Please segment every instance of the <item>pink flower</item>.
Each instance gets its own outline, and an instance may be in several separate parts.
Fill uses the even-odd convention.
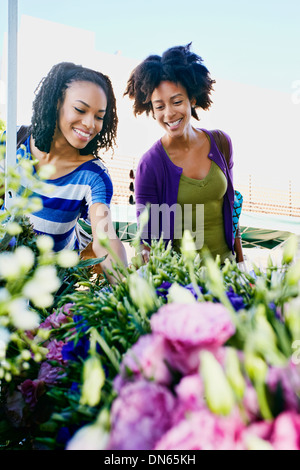
[[[56,311],[49,315],[43,323],[41,323],[40,327],[49,330],[53,329],[58,328],[63,324],[67,323],[70,321],[70,317],[72,314],[70,310],[71,308],[74,304],[70,303],[63,305],[63,307],[58,311]]]
[[[47,359],[60,362],[61,364],[64,363],[62,355],[62,349],[65,344],[65,342],[54,339],[47,344],[47,348],[49,351],[47,354]]]
[[[231,320],[229,312],[222,304],[209,302],[198,302],[191,304],[180,304],[172,303],[162,306],[156,314],[152,315],[151,320],[151,326],[153,333],[161,335],[165,338],[168,346],[168,353],[166,359],[172,367],[184,374],[189,374],[195,372],[199,366],[199,352],[203,349],[208,349],[214,352],[230,338],[235,332],[235,327]]]
[[[283,412],[275,419],[273,431],[271,438],[271,443],[276,450],[300,450],[300,415],[294,412]]]
[[[183,377],[175,388],[177,400],[176,408],[173,414],[172,420],[174,424],[176,424],[183,419],[184,419],[187,414],[196,411],[206,408],[206,404],[204,398],[204,389],[203,382],[199,374],[194,374],[192,375]]]
[[[280,414],[272,421],[262,421],[249,425],[241,434],[240,441],[246,450],[251,437],[257,437],[271,444],[274,450],[300,450],[300,415],[292,411],[288,411]]]
[[[153,449],[156,443],[170,427],[175,404],[175,399],[169,390],[161,385],[141,380],[127,385],[122,388],[119,396],[113,403],[111,410],[111,433],[107,450],[149,450]]]
[[[238,450],[238,436],[244,426],[241,420],[238,411],[227,417],[222,417],[215,415],[205,408],[193,413],[166,432],[155,447],[155,450]]]
[[[249,422],[256,421],[261,415],[260,409],[258,401],[257,393],[254,387],[251,382],[246,380],[246,386],[244,395],[242,401],[243,406],[245,410],[246,415]]]
[[[120,375],[115,380],[115,388],[119,391],[121,387],[129,381],[134,381],[138,379],[148,379],[164,385],[169,385],[172,381],[172,376],[165,362],[166,352],[166,347],[164,337],[157,335],[145,335],[140,337],[137,342],[125,355],[122,362]]]

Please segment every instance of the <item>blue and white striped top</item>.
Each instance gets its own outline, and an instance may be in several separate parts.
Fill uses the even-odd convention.
[[[39,211],[29,215],[29,218],[35,231],[39,234],[43,234],[50,235],[54,240],[54,250],[59,251],[66,248],[77,249],[78,245],[75,229],[78,219],[83,217],[89,224],[89,209],[93,203],[103,203],[109,208],[113,193],[113,185],[107,169],[101,161],[96,158],[83,163],[68,174],[56,179],[44,180],[42,184],[37,189],[32,187],[32,183],[26,178],[21,169],[21,192],[26,188],[32,190],[30,197],[40,197],[44,207]],[[17,158],[18,162],[22,158],[31,158],[30,149],[30,136],[17,151]]]

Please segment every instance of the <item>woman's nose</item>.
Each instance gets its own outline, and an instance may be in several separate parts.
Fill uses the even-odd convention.
[[[87,113],[83,116],[82,120],[83,126],[84,124],[86,128],[90,129],[94,129],[95,127],[95,119],[93,115]]]
[[[168,118],[173,117],[175,112],[174,109],[172,105],[167,105],[165,108],[165,117]]]

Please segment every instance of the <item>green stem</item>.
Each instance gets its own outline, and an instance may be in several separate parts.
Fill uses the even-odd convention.
[[[260,381],[256,381],[255,385],[255,389],[257,393],[258,401],[260,409],[262,416],[265,420],[272,420],[273,418],[271,411],[269,407],[266,395],[266,392],[264,383]]]
[[[106,342],[102,336],[95,330],[93,330],[94,339],[96,340],[102,349],[110,360],[116,371],[119,372],[119,363],[115,356]]]

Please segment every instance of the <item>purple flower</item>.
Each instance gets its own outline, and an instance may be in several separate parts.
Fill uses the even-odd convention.
[[[153,449],[158,441],[170,427],[172,422],[172,415],[176,402],[174,397],[168,389],[158,384],[141,380],[135,383],[126,385],[122,388],[119,396],[113,403],[111,410],[111,433],[107,450],[149,450]]]
[[[184,287],[188,290],[194,295],[195,299],[198,299],[198,296],[192,283],[189,284],[185,286],[182,287]],[[201,286],[198,286],[200,291],[203,292],[203,290]]]
[[[164,281],[156,290],[157,295],[163,297],[164,297],[165,300],[167,300],[168,291],[169,289],[172,285],[173,284],[167,281]],[[194,296],[196,300],[198,297],[196,292],[192,283],[191,283],[187,285],[178,284],[180,285],[180,286],[185,288],[191,292]],[[199,288],[201,292],[203,291],[202,287],[199,286]]]
[[[230,287],[226,294],[227,294],[227,296],[235,310],[238,311],[245,308],[245,305],[243,297],[234,292],[234,291],[231,285]]]
[[[71,361],[78,362],[82,360],[80,359],[86,359],[88,355],[89,347],[90,349],[90,344],[88,336],[82,336],[84,337],[78,339],[69,341],[63,346],[62,351],[62,357],[64,361]]]
[[[170,282],[166,281],[165,281],[157,288],[156,289],[156,294],[161,297],[163,297],[166,301],[167,299],[168,291],[172,284]]]
[[[181,304],[173,303],[162,306],[156,314],[152,315],[150,322],[153,333],[163,336],[166,341],[167,347],[166,359],[172,368],[184,374],[189,374],[195,372],[199,366],[199,353],[203,348],[208,349],[214,352],[230,338],[235,332],[235,327],[231,320],[230,315],[226,308],[220,303],[205,302],[201,303],[196,302],[192,304]]]
[[[17,240],[15,236],[14,236],[10,239],[9,243],[9,247],[11,248],[14,248],[16,246]]]
[[[57,383],[59,379],[63,378],[63,369],[60,367],[54,367],[50,364],[44,361],[41,365],[40,370],[38,376],[38,380],[43,382],[48,385],[53,385]]]

